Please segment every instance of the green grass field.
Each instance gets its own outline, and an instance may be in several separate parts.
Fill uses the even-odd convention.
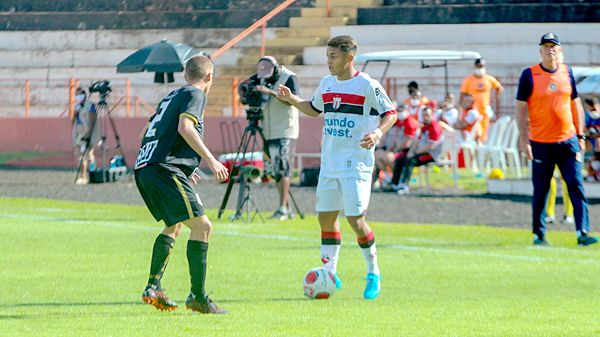
[[[347,224],[343,225],[341,258],[338,271],[344,286],[329,300],[308,300],[302,296],[302,279],[307,269],[320,265],[319,250],[320,238],[316,217],[281,223],[255,223],[217,221],[209,253],[208,290],[216,302],[230,311],[228,316],[198,315],[184,309],[183,303],[190,289],[185,252],[187,232],[180,236],[163,282],[171,297],[181,304],[175,312],[160,312],[141,302],[140,296],[146,281],[152,244],[160,228],[144,207],[27,199],[0,199],[1,259],[0,336],[495,336],[600,336],[600,250],[596,247],[578,248],[573,233],[549,232],[552,247],[538,248],[530,246],[531,236],[527,230],[466,226],[372,223],[378,244],[383,288],[380,298],[369,302],[362,299],[365,265],[354,238]]]

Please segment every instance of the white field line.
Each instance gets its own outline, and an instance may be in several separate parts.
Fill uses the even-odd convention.
[[[516,255],[488,252],[489,251],[427,247],[416,246],[397,244],[387,244],[381,246],[380,249],[396,249],[406,251],[467,255],[479,257],[493,257],[503,259],[533,262],[555,262],[574,263],[572,262],[598,265],[600,261],[588,259],[574,258],[565,258],[541,257],[522,255]],[[66,224],[89,225],[124,229],[139,230],[144,230],[157,232],[159,228],[152,226],[132,225],[114,221],[80,220],[72,220],[47,216],[39,216],[25,215],[10,213],[0,213],[1,217],[8,218],[62,223]],[[255,238],[285,241],[307,242],[312,243],[318,242],[318,239],[313,239],[281,235],[259,234],[227,230],[220,230],[216,229],[216,234],[249,238]],[[578,252],[581,250],[564,248],[556,248],[556,250],[560,250],[572,252]],[[420,238],[409,237],[407,241],[418,241]],[[232,223],[228,223],[224,226],[239,226]],[[553,248],[545,246],[543,250],[549,250]],[[436,239],[436,243],[442,243]],[[423,239],[424,242],[430,239]],[[446,242],[456,244],[456,242]]]

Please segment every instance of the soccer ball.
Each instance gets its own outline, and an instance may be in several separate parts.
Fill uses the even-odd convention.
[[[312,299],[327,299],[332,296],[336,289],[336,285],[335,281],[334,276],[330,271],[321,267],[317,267],[309,270],[304,278],[303,287],[304,285],[304,295]]]

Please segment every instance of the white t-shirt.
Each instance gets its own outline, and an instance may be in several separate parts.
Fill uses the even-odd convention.
[[[443,110],[439,109],[436,113],[436,117],[439,121],[443,121],[444,122],[450,126],[454,126],[458,120],[459,118],[459,112],[456,108],[452,108],[447,110]]]
[[[328,178],[338,178],[353,177],[361,179],[370,179],[374,163],[374,148],[365,149],[360,146],[361,139],[368,133],[378,127],[382,115],[386,113],[395,113],[395,107],[387,95],[380,83],[372,79],[369,75],[358,71],[350,80],[339,81],[336,76],[327,76],[322,79],[312,98],[311,103],[313,108],[324,113],[323,143],[321,153],[321,163],[320,176]]]

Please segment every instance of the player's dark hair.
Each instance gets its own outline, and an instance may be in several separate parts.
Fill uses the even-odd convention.
[[[208,74],[213,68],[213,64],[211,60],[207,57],[203,55],[198,55],[191,58],[186,62],[185,69],[185,74],[188,81],[192,82],[196,82],[205,79]]]
[[[351,36],[347,35],[341,35],[331,38],[327,43],[327,47],[337,48],[345,52],[347,52],[356,53],[358,45],[356,41]]]

